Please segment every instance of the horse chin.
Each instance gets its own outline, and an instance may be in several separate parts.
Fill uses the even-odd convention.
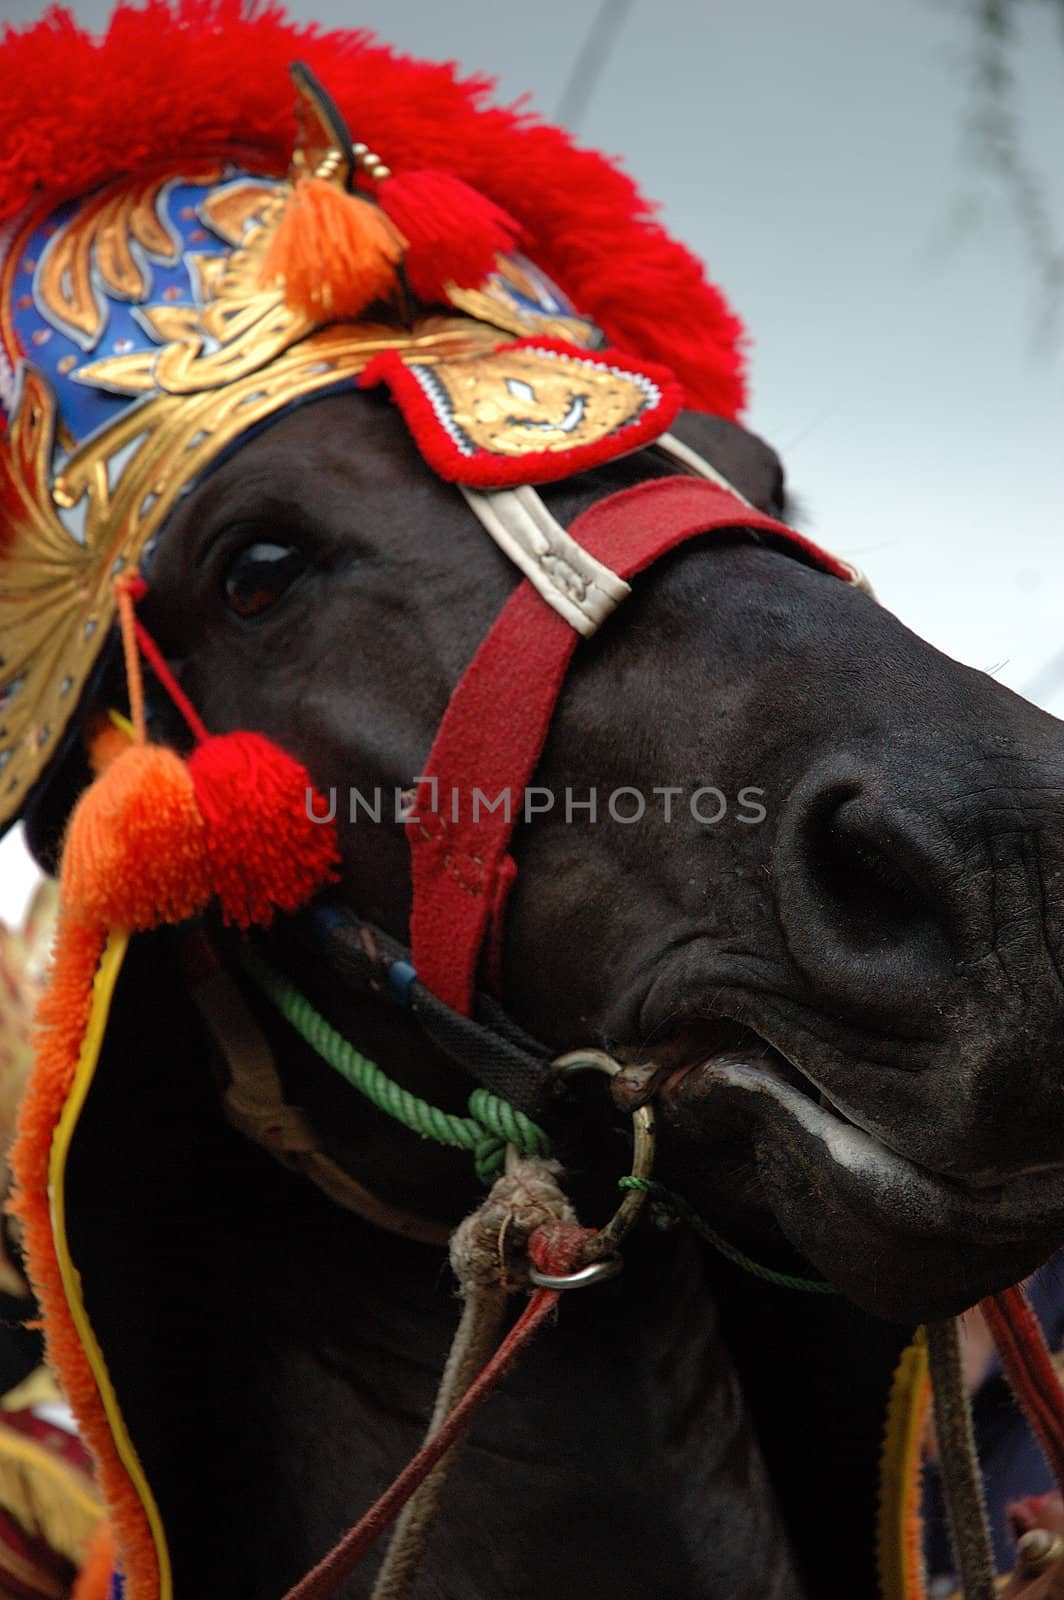
[[[821,1089],[771,1046],[752,1035],[748,1050],[728,1049],[663,1076],[658,1087],[665,1106],[673,1108],[689,1130],[692,1120],[738,1116],[746,1129],[757,1166],[758,1188],[788,1240],[827,1280],[860,1306],[886,1319],[907,1322],[952,1315],[1028,1274],[1051,1254],[1064,1230],[1064,1166],[1006,1173],[992,1181],[966,1182],[916,1163],[829,1102]]]

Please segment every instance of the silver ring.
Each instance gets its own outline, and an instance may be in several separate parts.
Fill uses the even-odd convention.
[[[647,1199],[647,1189],[641,1185],[649,1182],[653,1167],[655,1148],[655,1118],[652,1106],[644,1105],[632,1112],[633,1146],[632,1177],[641,1181],[640,1186],[628,1188],[619,1206],[611,1219],[587,1245],[584,1259],[605,1259],[613,1254],[637,1219]],[[606,1053],[595,1049],[571,1051],[552,1062],[553,1069],[567,1076],[587,1071],[596,1071],[612,1078],[622,1070],[620,1064]]]
[[[587,1287],[614,1277],[621,1271],[623,1263],[619,1255],[613,1254],[591,1262],[571,1274],[557,1275],[542,1272],[534,1266],[530,1267],[529,1276],[531,1283],[538,1288],[565,1290]]]

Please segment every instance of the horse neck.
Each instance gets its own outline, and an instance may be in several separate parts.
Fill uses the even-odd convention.
[[[481,1412],[448,1491],[445,1512],[430,1547],[428,1592],[477,1600],[496,1595],[674,1594],[678,1597],[769,1594],[789,1581],[786,1548],[723,1343],[700,1257],[687,1239],[648,1230],[630,1242],[619,1280],[564,1297],[558,1313]],[[458,1319],[457,1289],[443,1251],[399,1239],[338,1208],[307,1182],[266,1162],[259,1176],[276,1231],[260,1232],[258,1347],[246,1389],[250,1436],[265,1440],[256,1470],[267,1513],[293,1530],[282,1561],[289,1582],[311,1565],[412,1457],[420,1443]],[[266,1016],[280,1072],[335,1158],[385,1200],[453,1223],[482,1196],[467,1154],[439,1150],[377,1113],[283,1029]],[[406,1088],[460,1111],[470,1084],[390,1012],[339,1001],[329,1007],[341,1030]],[[559,1564],[557,1546],[544,1532],[566,1505],[582,1507],[581,1547]],[[352,1597],[368,1593],[372,1561],[343,1590]],[[639,1525],[638,1540],[616,1535]],[[300,1463],[295,1479],[283,1463]]]

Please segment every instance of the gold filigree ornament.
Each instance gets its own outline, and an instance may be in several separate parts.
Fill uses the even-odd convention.
[[[517,259],[499,257],[496,271],[478,288],[461,288],[452,284],[447,295],[453,307],[478,320],[492,324],[520,338],[535,337],[557,339],[588,349],[600,348],[604,342],[602,335],[592,322],[559,307],[544,310],[543,303],[550,304],[553,288],[531,263]]]
[[[11,519],[0,565],[0,633],[4,662],[0,670],[0,826],[16,814],[59,743],[114,620],[113,580],[124,568],[134,566],[184,490],[232,442],[297,396],[307,399],[358,375],[375,355],[387,350],[409,350],[420,361],[432,362],[481,350],[498,338],[494,331],[460,318],[433,317],[407,330],[378,325],[336,325],[318,330],[265,365],[223,385],[188,394],[159,393],[131,407],[101,436],[93,437],[71,455],[53,482],[51,476],[58,408],[54,388],[34,366],[26,366],[9,432],[4,501]],[[76,513],[83,532],[77,538],[62,514]]]
[[[105,187],[79,210],[74,223],[57,231],[44,251],[38,269],[36,286],[39,302],[51,321],[87,352],[95,348],[107,323],[108,311],[105,295],[132,303],[147,302],[152,284],[150,262],[173,267],[181,257],[181,240],[167,223],[161,195],[174,174],[157,172],[132,182],[128,180]],[[183,175],[184,182],[208,184],[217,180],[221,170],[215,165],[199,173]]]
[[[239,226],[241,242],[231,255],[191,258],[202,303],[198,306],[155,305],[141,312],[141,323],[162,348],[106,358],[81,366],[73,375],[77,382],[132,396],[158,391],[182,396],[224,386],[263,367],[310,333],[314,325],[305,313],[286,304],[281,287],[262,287],[262,261],[291,192],[288,184],[264,184],[245,179],[223,187],[208,198],[203,210],[230,235]]]
[[[533,451],[569,453],[614,434],[639,417],[655,387],[645,378],[602,363],[581,360],[549,350],[508,348],[475,360],[448,360],[436,363],[424,376],[443,413],[475,447],[494,455],[523,458]],[[407,362],[416,371],[423,364]]]

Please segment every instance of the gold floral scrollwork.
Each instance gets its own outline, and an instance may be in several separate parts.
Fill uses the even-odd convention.
[[[96,346],[107,323],[106,303],[93,282],[94,268],[105,293],[128,302],[143,301],[149,295],[151,282],[149,259],[172,267],[180,257],[180,244],[168,227],[162,207],[162,193],[173,174],[157,174],[134,183],[123,180],[104,189],[77,212],[76,216],[49,241],[38,268],[37,291],[41,312],[59,329],[88,351]],[[218,168],[185,179],[188,183],[209,182],[218,176]]]
[[[214,188],[201,204],[200,215],[206,226],[231,246],[241,246],[249,223],[260,218],[264,210],[283,196],[284,191],[278,181],[249,178],[240,178]]]
[[[493,325],[519,337],[549,337],[590,349],[601,343],[601,335],[593,323],[574,315],[537,309],[535,303],[542,292],[532,268],[525,272],[515,259],[499,256],[496,271],[477,288],[460,288],[452,284],[448,290],[448,300],[457,309],[469,316]]]
[[[83,538],[75,538],[58,517],[49,489],[57,410],[53,388],[36,369],[27,366],[0,469],[9,542],[0,583],[0,638],[4,657],[0,669],[0,821],[14,815],[59,742],[113,617],[106,524],[95,481],[86,502]]]
[[[244,196],[231,184],[231,207],[219,214],[219,222],[233,229],[240,224],[243,243],[213,271],[203,257],[197,258],[197,280],[207,299],[203,306],[155,306],[144,311],[143,323],[160,342],[159,350],[111,357],[81,366],[75,375],[79,382],[133,395],[159,391],[175,395],[189,395],[225,386],[268,365],[313,330],[313,323],[303,311],[288,306],[280,289],[261,287],[261,263],[271,235],[282,212],[288,191],[284,185],[247,184]],[[209,213],[213,196],[200,209]]]

